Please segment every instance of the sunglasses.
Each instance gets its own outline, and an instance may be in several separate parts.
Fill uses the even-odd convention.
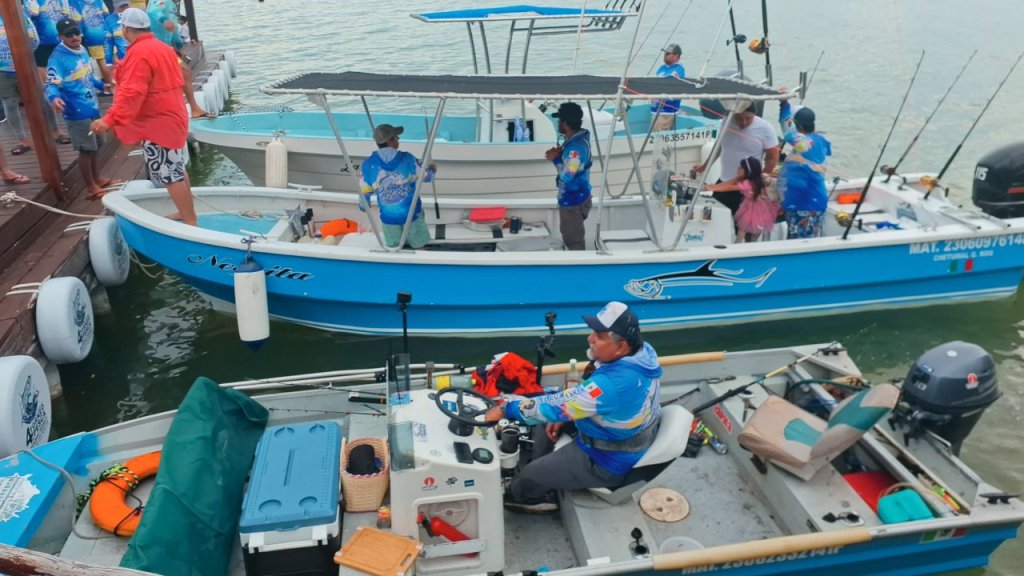
[[[75,28],[67,31],[62,34],[63,37],[69,38],[81,35],[81,31],[79,29]]]

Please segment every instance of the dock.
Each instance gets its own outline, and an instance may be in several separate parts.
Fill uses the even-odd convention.
[[[36,341],[34,294],[8,293],[18,285],[42,282],[48,278],[75,276],[81,279],[94,295],[94,301],[106,298],[90,267],[87,242],[88,232],[81,228],[65,231],[68,226],[104,213],[102,200],[88,198],[77,164],[78,153],[69,145],[57,145],[63,190],[57,191],[44,181],[34,150],[15,157],[9,152],[17,142],[11,130],[1,130],[0,141],[11,169],[30,178],[32,183],[0,186],[0,195],[13,192],[22,198],[83,217],[65,215],[20,202],[0,207],[0,356],[29,355],[36,357],[46,368],[52,395],[60,395],[59,373],[45,358]],[[124,145],[109,132],[97,154],[97,164],[102,177],[126,181],[147,179],[141,147]],[[224,57],[223,53],[206,53],[201,41],[185,46],[193,76],[193,85],[197,91]],[[104,112],[112,103],[113,97],[100,97],[100,105]]]

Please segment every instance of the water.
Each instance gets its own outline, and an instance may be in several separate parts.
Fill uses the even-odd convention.
[[[973,49],[978,56],[905,163],[902,171],[939,170],[1016,56],[1021,44],[1007,23],[1024,21],[1024,4],[992,0],[863,0],[853,3],[772,0],[770,18],[775,84],[795,85],[800,70],[811,69],[821,50],[826,51],[806,102],[817,111],[818,127],[834,142],[833,168],[844,175],[865,176],[874,162],[921,49],[928,52],[884,162],[894,163]],[[333,334],[274,322],[270,341],[256,353],[238,342],[233,318],[211,312],[192,290],[170,275],[149,278],[135,269],[127,285],[110,291],[113,312],[98,318],[96,346],[86,362],[62,368],[65,395],[55,403],[55,433],[65,435],[176,407],[192,380],[202,374],[222,381],[381,364],[386,355],[402,350],[401,339]],[[199,32],[211,50],[232,48],[239,58],[239,75],[233,87],[234,106],[309,105],[258,93],[258,86],[303,71],[343,69],[416,73],[472,73],[464,25],[427,25],[408,17],[408,13],[501,3],[412,0],[400,3],[312,3],[296,0],[212,0],[198,4]],[[654,333],[648,337],[662,354],[715,350],[735,350],[839,340],[849,347],[865,374],[875,382],[902,376],[920,352],[945,341],[960,339],[977,343],[995,355],[1004,396],[986,414],[964,448],[964,459],[992,483],[1012,493],[1024,490],[1024,300],[1015,300]],[[688,0],[674,0],[670,12],[661,17],[666,0],[651,1],[639,40],[648,38],[633,69],[644,74],[663,43],[679,42],[690,75],[700,71],[721,20],[724,2],[695,1],[673,39],[666,38]],[[956,200],[968,203],[974,162],[987,150],[1018,139],[1019,106],[1024,90],[1024,71],[1019,71],[1006,85],[945,177]],[[472,365],[507,349],[533,359],[535,338],[437,340],[412,337],[409,345],[416,360],[459,361]],[[578,54],[578,72],[620,75],[633,29],[586,36]],[[575,39],[568,35],[534,39],[530,72],[570,73]],[[216,153],[204,150],[191,170],[195,182],[208,184],[245,183],[245,177]],[[1015,541],[1000,548],[986,574],[1015,575],[1024,559],[1024,543]],[[759,1],[735,0],[737,27],[751,38],[761,36]],[[557,361],[583,357],[583,337],[568,336],[557,338]],[[718,45],[707,71],[735,69],[733,49]],[[743,49],[748,76],[764,78],[763,60]],[[505,36],[495,28],[489,37],[496,52],[504,48]],[[408,110],[421,110],[433,102],[396,102]],[[397,103],[383,100],[370,103],[374,107]]]

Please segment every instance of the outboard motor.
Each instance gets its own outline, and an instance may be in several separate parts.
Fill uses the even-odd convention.
[[[986,351],[977,345],[960,341],[955,341],[940,345],[926,352],[917,359],[907,375],[902,388],[902,408],[894,419],[895,423],[907,426],[906,436],[910,438],[920,434],[926,429],[950,442],[954,454],[959,455],[963,441],[968,437],[985,410],[1001,396],[997,384],[994,361]]]
[[[1024,217],[1024,142],[1017,142],[996,149],[986,154],[978,161],[974,176],[972,196],[973,203],[988,214],[1001,218]]]

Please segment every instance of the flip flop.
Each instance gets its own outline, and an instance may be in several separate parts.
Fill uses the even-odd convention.
[[[101,188],[108,188],[108,187],[120,185],[125,183],[125,180],[115,179],[102,179],[106,182],[99,184]]]
[[[217,115],[209,112],[205,112],[202,114],[195,114],[191,116],[191,119],[216,119]]]
[[[15,156],[21,155],[27,152],[32,150],[31,146],[23,145],[20,144],[15,146],[15,147],[11,149],[11,154]]]
[[[106,195],[109,191],[104,190],[104,191],[98,193],[92,192],[91,192],[87,194],[87,198],[90,200],[94,200],[99,199]]]
[[[59,144],[68,144],[72,143],[70,137],[66,136],[63,136],[55,137],[55,142]]]
[[[32,181],[29,177],[22,175],[17,175],[16,177],[8,179],[9,178],[3,178],[4,184],[11,185],[16,185],[29,183]]]

